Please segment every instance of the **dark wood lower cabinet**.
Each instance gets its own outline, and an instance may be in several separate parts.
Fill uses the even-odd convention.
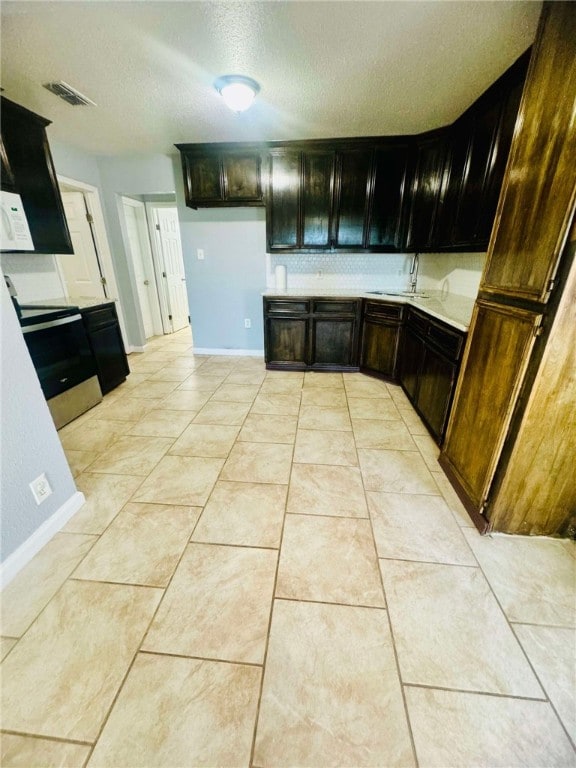
[[[402,304],[371,301],[364,301],[360,366],[363,372],[379,375],[385,378],[394,379],[396,374],[398,352],[401,333],[401,326],[404,308]]]
[[[265,320],[266,348],[266,367],[276,367],[301,369],[307,366],[307,353],[309,346],[309,322],[308,318],[268,316]]]
[[[424,354],[424,345],[422,340],[412,331],[410,327],[406,326],[402,332],[401,352],[399,366],[399,380],[406,393],[412,402],[415,403],[417,396],[418,380]]]
[[[438,444],[442,444],[446,430],[466,334],[411,308],[406,312],[406,322],[403,329],[400,351],[399,380],[410,400],[424,421]]]
[[[103,394],[108,393],[124,381],[130,372],[114,303],[110,302],[81,310],[82,316],[96,364],[99,383]]]
[[[400,383],[437,442],[442,445],[446,429],[466,334],[413,308],[400,303],[372,300],[307,297],[302,298],[266,297],[264,301],[265,360],[267,369],[352,371],[358,370]]]
[[[417,402],[419,411],[423,414],[432,433],[440,441],[445,434],[450,406],[458,372],[458,364],[447,360],[444,356],[425,346],[421,371],[419,377]]]
[[[358,370],[358,340],[360,320],[360,299],[311,298],[300,299],[264,298],[265,357],[266,367],[272,369],[312,370]]]

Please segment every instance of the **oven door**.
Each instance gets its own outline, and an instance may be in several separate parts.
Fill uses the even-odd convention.
[[[70,316],[23,327],[24,337],[39,378],[43,392],[47,400],[66,391],[96,374],[95,362],[80,314]]]

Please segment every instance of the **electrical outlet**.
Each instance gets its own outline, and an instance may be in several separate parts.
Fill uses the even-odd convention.
[[[197,251],[197,259],[200,260],[204,260],[205,258],[204,249],[198,248]]]
[[[244,326],[246,329],[250,329],[251,327],[251,319],[249,318],[245,318],[244,321]]]
[[[52,488],[44,472],[29,484],[29,486],[38,506],[46,500],[52,493]]]

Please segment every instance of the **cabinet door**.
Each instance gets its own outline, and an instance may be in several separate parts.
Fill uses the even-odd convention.
[[[363,323],[362,340],[361,367],[390,378],[395,377],[397,351],[400,333],[400,325],[389,325],[370,318],[365,318]]]
[[[420,338],[406,325],[402,330],[400,359],[399,360],[399,379],[402,386],[413,403],[416,403],[418,384],[418,378],[424,352],[424,345]]]
[[[464,179],[466,175],[467,161],[472,133],[472,121],[467,114],[464,118],[458,120],[451,128],[447,139],[445,167],[441,195],[441,202],[436,218],[434,239],[439,248],[448,248],[453,245],[453,233],[456,223]]]
[[[205,154],[183,154],[183,161],[185,165],[185,177],[187,181],[188,204],[195,206],[221,202],[224,200],[224,194],[221,159],[219,153],[209,153]]]
[[[447,360],[427,346],[424,350],[424,356],[420,373],[416,405],[438,442],[442,441],[446,425],[454,386],[457,374],[457,365]]]
[[[370,188],[373,154],[372,148],[363,147],[358,149],[340,150],[337,154],[337,172],[338,184],[332,241],[335,248],[362,248],[366,247]]]
[[[270,155],[270,183],[267,209],[267,236],[269,250],[287,250],[299,248],[301,244],[300,221],[301,177],[301,152],[297,150],[271,150]]]
[[[45,129],[48,121],[2,97],[1,119],[2,123],[1,133],[7,161],[13,180],[12,186],[21,196],[36,253],[61,254],[72,254],[73,250]],[[8,168],[2,168],[6,174]]]
[[[225,186],[224,194],[227,201],[231,203],[252,203],[262,201],[261,168],[261,157],[259,152],[251,152],[243,153],[232,152],[223,154],[223,175]]]
[[[125,380],[129,370],[118,323],[89,331],[89,338],[95,358],[100,386],[103,394],[109,392]]]
[[[358,363],[357,338],[357,318],[322,318],[312,317],[312,346],[311,361],[313,366],[320,367],[335,367],[340,368],[357,367]]]
[[[368,245],[376,250],[394,251],[402,248],[404,237],[404,223],[405,205],[410,181],[409,177],[409,144],[394,144],[376,147],[374,159],[374,187],[371,205],[370,222]]]
[[[576,16],[573,3],[546,3],[543,10],[538,42],[534,52],[521,104],[517,131],[513,142],[481,290],[545,302],[550,289],[550,280],[554,276],[574,208],[576,155],[576,124],[574,120],[574,94],[576,90]]]
[[[452,234],[452,245],[456,246],[473,244],[478,238],[480,218],[486,192],[489,183],[496,137],[503,105],[500,100],[491,99],[482,104],[481,108],[474,111],[473,121],[470,122],[472,129]]]
[[[467,349],[455,397],[454,405],[443,453],[443,457],[474,508],[480,511],[486,498],[523,379],[535,338],[534,329],[541,319],[541,315],[512,307],[478,300],[475,308],[470,330],[471,339]]]
[[[308,364],[309,336],[309,321],[307,317],[266,317],[265,322],[265,360],[266,364],[278,365],[282,364],[282,367],[291,367],[302,368]]]
[[[407,241],[408,248],[412,250],[430,250],[434,245],[434,230],[444,171],[444,164],[447,142],[447,136],[443,133],[432,137],[428,137],[419,140],[416,155],[416,170],[411,192],[410,218]]]
[[[327,150],[310,150],[303,153],[302,225],[302,247],[307,248],[330,248],[330,226],[333,204],[334,169],[335,152]]]
[[[500,118],[495,137],[491,160],[484,187],[484,193],[475,235],[476,242],[488,245],[494,222],[499,197],[514,132],[528,64],[529,57],[526,53],[515,64],[507,74],[503,97],[504,101]]]

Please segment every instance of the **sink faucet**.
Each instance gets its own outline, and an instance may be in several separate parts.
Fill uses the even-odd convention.
[[[410,271],[410,293],[416,293],[418,272],[419,262],[419,254],[415,253],[412,260]]]

